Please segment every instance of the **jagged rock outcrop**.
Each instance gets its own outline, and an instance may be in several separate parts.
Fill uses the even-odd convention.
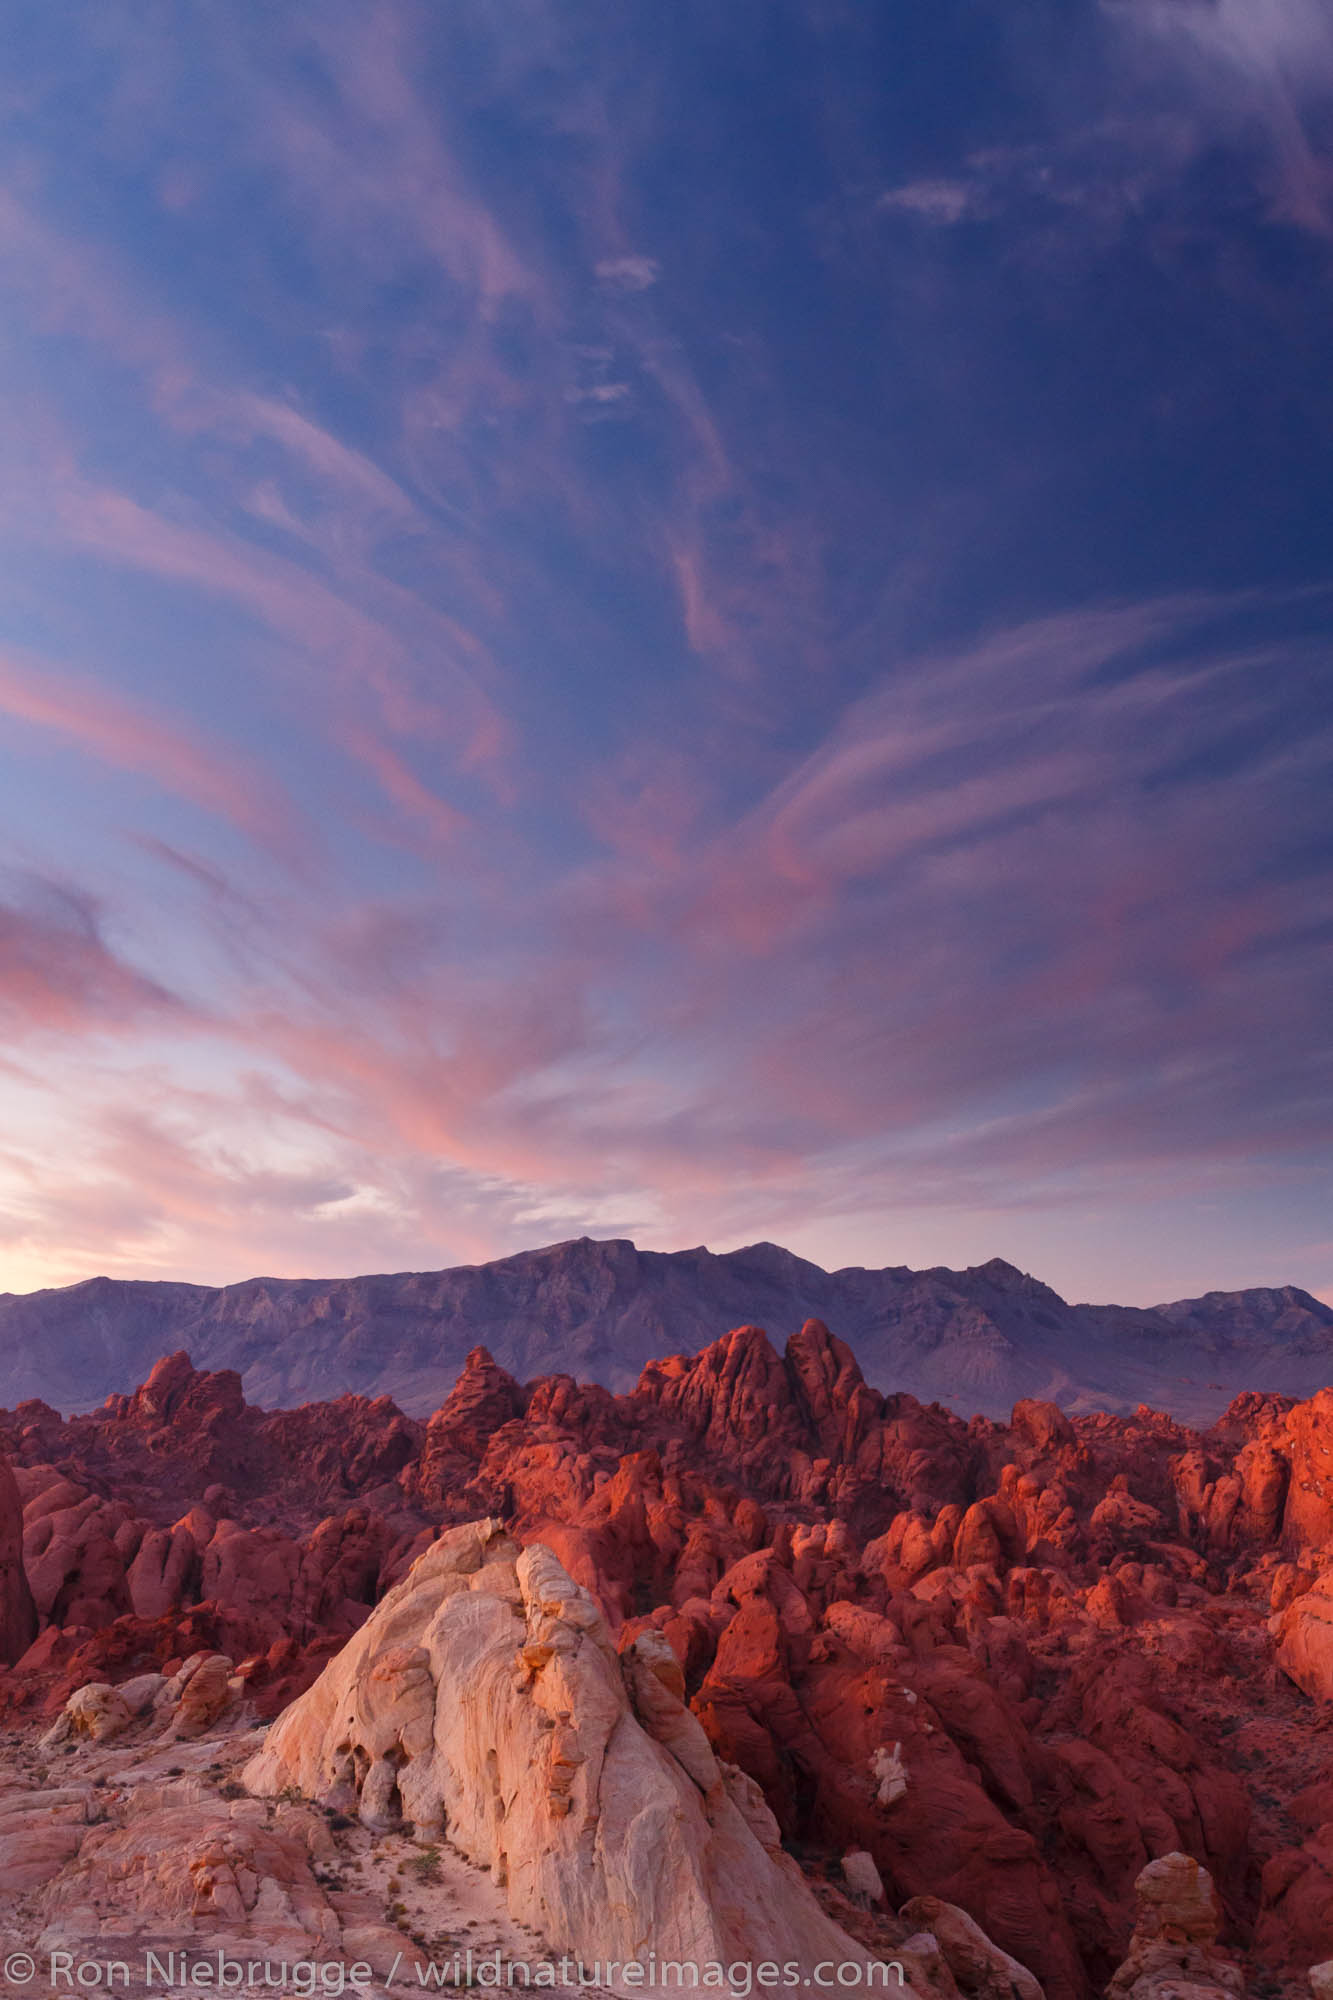
[[[172,1742],[184,1754],[193,1709],[203,1730],[280,1713],[319,1675],[451,1529],[486,1513],[502,1516],[516,1546],[543,1545],[598,1608],[640,1727],[694,1777],[729,1764],[749,1778],[843,1927],[862,1925],[876,1950],[908,1948],[893,1909],[935,1897],[1058,2000],[1085,2000],[1114,1974],[1134,1922],[1135,1882],[1153,1859],[1178,1850],[1210,1872],[1230,1928],[1264,1976],[1294,1977],[1320,1958],[1333,1912],[1333,1803],[1316,1780],[1324,1708],[1332,1689],[1324,1453],[1328,1402],[1245,1394],[1205,1433],[1152,1410],[1073,1416],[1041,1397],[1021,1400],[1007,1422],[958,1415],[869,1387],[847,1346],[811,1318],[782,1348],[753,1325],[645,1373],[628,1395],[559,1375],[520,1385],[479,1349],[429,1425],[366,1397],[270,1414],[245,1402],[230,1379],[171,1356],[138,1392],[68,1421],[43,1404],[0,1415],[0,1441],[13,1457],[41,1629],[16,1672],[0,1675],[0,1710],[38,1735],[78,1693],[89,1713],[54,1749],[137,1744],[145,1723],[114,1721],[132,1690],[199,1675]],[[348,1779],[357,1811],[402,1800],[395,1741],[380,1773]],[[406,1715],[431,1673],[415,1656],[392,1667]],[[939,1940],[915,1953],[916,1976],[947,1982],[950,1961]],[[841,1857],[860,1854],[883,1897],[852,1889]],[[366,1713],[380,1718],[387,1693],[375,1683]]]
[[[960,1990],[970,2000],[1043,2000],[1041,1986],[1027,1969],[997,1947],[965,1911],[932,1895],[911,1899],[900,1911],[901,1919],[934,1936]]]
[[[825,1270],[769,1242],[716,1256],[702,1248],[666,1253],[639,1251],[631,1241],[582,1238],[482,1264],[441,1271],[327,1280],[254,1279],[219,1289],[105,1279],[0,1301],[0,1401],[40,1397],[80,1408],[142,1376],[158,1355],[184,1346],[211,1372],[239,1371],[252,1401],[293,1404],[355,1392],[390,1395],[415,1417],[437,1410],[472,1348],[482,1345],[519,1381],[566,1371],[626,1392],[645,1365],[664,1353],[696,1352],[746,1320],[785,1330],[819,1319],[850,1343],[870,1378],[916,1396],[1002,1417],[1018,1398],[1054,1400],[1070,1410],[1132,1409],[1141,1401],[1166,1402],[1188,1422],[1209,1424],[1235,1392],[1258,1386],[1306,1397],[1333,1377],[1333,1310],[1292,1287],[1210,1295],[1152,1309],[1070,1304],[1049,1287],[998,1258],[966,1270]]]
[[[1283,1671],[1307,1694],[1325,1701],[1333,1701],[1333,1571],[1321,1576],[1274,1615],[1269,1628],[1277,1643],[1277,1657]]]
[[[1333,1542],[1333,1388],[1326,1388],[1289,1411],[1280,1439],[1291,1468],[1290,1483],[1283,1520],[1283,1535],[1290,1547],[1318,1549]]]
[[[23,1516],[21,1496],[13,1473],[7,1460],[0,1456],[0,1663],[11,1663],[21,1657],[36,1636],[37,1613],[23,1562]]]
[[[1215,1947],[1221,1919],[1220,1905],[1210,1875],[1190,1856],[1175,1851],[1151,1862],[1139,1876],[1135,1886],[1137,1905],[1136,1923],[1127,1955],[1107,1989],[1108,2000],[1182,2000],[1234,2000],[1245,1992],[1244,1975],[1234,1961]]]
[[[290,1786],[377,1825],[407,1818],[422,1836],[447,1835],[471,1860],[491,1868],[517,1918],[587,1962],[658,1956],[697,1964],[865,1962],[865,1951],[825,1916],[781,1846],[777,1828],[756,1785],[715,1758],[661,1649],[635,1648],[624,1671],[596,1605],[540,1543],[520,1552],[493,1520],[454,1529],[424,1554],[309,1692],[284,1713],[243,1775],[252,1793],[271,1797]]]
[[[427,1424],[420,1457],[412,1476],[412,1490],[425,1507],[445,1508],[477,1469],[495,1433],[523,1412],[526,1398],[515,1379],[497,1366],[484,1346],[470,1350],[455,1386]]]

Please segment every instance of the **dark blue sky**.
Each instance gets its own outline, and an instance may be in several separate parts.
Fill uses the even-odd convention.
[[[1288,1279],[1333,1296],[1329,1174],[1333,555],[1333,19],[1308,0],[896,5],[739,0],[728,7],[338,0],[288,8],[69,1],[14,10],[0,118],[0,421],[0,1008],[0,1284],[16,1289],[102,1271],[214,1278],[451,1263],[587,1230],[661,1247],[777,1238],[828,1263],[1018,1261],[1072,1295],[1148,1300]]]

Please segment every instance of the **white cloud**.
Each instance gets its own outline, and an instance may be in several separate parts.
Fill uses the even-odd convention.
[[[986,213],[986,203],[983,193],[976,185],[949,179],[921,179],[888,191],[880,196],[877,204],[880,209],[906,212],[936,226],[951,226]]]
[[[597,278],[605,285],[626,292],[640,292],[651,288],[660,278],[660,266],[656,260],[643,255],[628,255],[600,261],[595,268]]]
[[[1333,9],[1326,0],[1100,0],[1129,73],[1111,74],[1112,100],[1098,119],[1041,142],[974,150],[950,173],[911,179],[880,194],[876,207],[941,229],[1006,215],[1021,205],[1036,219],[1039,211],[1074,210],[1100,239],[1114,233],[1157,192],[1169,193],[1190,161],[1215,143],[1262,149],[1261,180],[1273,219],[1333,238],[1333,159],[1315,121],[1320,109],[1333,106]]]
[[[566,393],[566,400],[571,403],[593,402],[599,404],[610,404],[626,400],[632,393],[631,384],[621,381],[595,384],[589,387],[570,388]]]

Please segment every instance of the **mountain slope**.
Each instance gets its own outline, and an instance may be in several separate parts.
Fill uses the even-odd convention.
[[[470,1348],[483,1343],[519,1379],[561,1371],[626,1390],[649,1359],[696,1350],[742,1322],[764,1325],[780,1340],[809,1317],[821,1318],[853,1346],[870,1379],[972,1413],[1005,1414],[1020,1396],[1043,1396],[1072,1409],[1130,1409],[1147,1400],[1190,1422],[1210,1422],[1238,1390],[1254,1387],[1304,1397],[1333,1379],[1333,1310],[1293,1287],[1221,1293],[1150,1309],[1066,1304],[1053,1290],[998,1259],[967,1271],[850,1268],[830,1273],[773,1244],[759,1244],[717,1257],[702,1247],[673,1253],[640,1251],[629,1241],[580,1239],[486,1263],[443,1271],[324,1280],[255,1279],[223,1288],[99,1278],[58,1290],[0,1297],[0,1403],[38,1397],[65,1409],[86,1409],[145,1375],[158,1355],[184,1346],[200,1367],[237,1369],[250,1399],[271,1406],[354,1391],[389,1394],[408,1411],[426,1414],[444,1400]]]

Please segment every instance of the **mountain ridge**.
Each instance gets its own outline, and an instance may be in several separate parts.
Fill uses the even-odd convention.
[[[866,1374],[884,1385],[970,1413],[1002,1414],[1023,1396],[1039,1396],[1073,1410],[1130,1410],[1149,1401],[1190,1422],[1211,1422],[1240,1389],[1306,1396],[1333,1378],[1333,1311],[1294,1285],[1212,1293],[1151,1308],[1068,1303],[1047,1284],[998,1257],[968,1269],[848,1266],[832,1272],[767,1241],[716,1255],[702,1245],[675,1252],[639,1250],[629,1239],[584,1236],[479,1264],[337,1279],[253,1277],[228,1286],[98,1277],[32,1293],[0,1295],[0,1401],[10,1407],[31,1397],[82,1410],[142,1379],[158,1355],[186,1346],[201,1367],[236,1369],[250,1399],[272,1405],[354,1393],[389,1394],[408,1412],[428,1415],[445,1397],[471,1348],[484,1344],[518,1380],[559,1372],[628,1390],[649,1361],[702,1348],[737,1324],[762,1324],[779,1339],[811,1317],[823,1320],[853,1348]]]

